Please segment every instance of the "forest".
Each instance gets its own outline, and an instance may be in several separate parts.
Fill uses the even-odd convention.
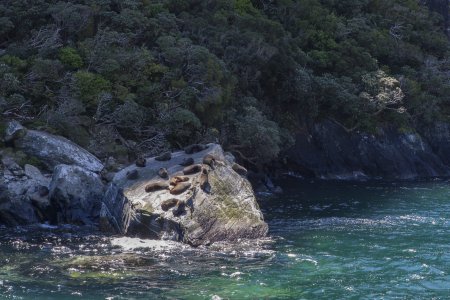
[[[450,111],[448,8],[446,1],[388,0],[139,0],[86,0],[66,1],[44,0],[3,0],[0,4],[0,112],[2,121],[16,119],[28,127],[64,136],[87,149],[102,159],[112,156],[125,161],[138,155],[154,155],[168,149],[177,149],[193,143],[218,142],[248,165],[258,166],[282,158],[282,152],[291,146],[296,132],[324,119],[331,120],[349,131],[363,131],[375,134],[380,127],[393,126],[402,131],[414,131],[416,124],[448,119]]]

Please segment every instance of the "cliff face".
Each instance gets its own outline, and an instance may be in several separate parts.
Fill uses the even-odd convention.
[[[361,179],[372,178],[395,179],[408,179],[438,177],[450,176],[450,125],[445,123],[436,123],[432,126],[421,128],[416,132],[404,133],[392,128],[384,128],[376,134],[371,134],[360,132],[348,132],[338,125],[330,121],[327,121],[314,125],[312,129],[297,134],[295,146],[288,151],[288,156],[291,170],[306,176],[311,176],[330,179]]]

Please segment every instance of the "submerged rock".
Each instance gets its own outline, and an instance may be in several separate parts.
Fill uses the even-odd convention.
[[[195,246],[208,244],[219,241],[234,241],[241,238],[256,238],[265,236],[269,228],[264,221],[251,186],[248,180],[234,171],[230,162],[224,158],[223,150],[219,145],[211,144],[201,151],[189,156],[183,151],[172,153],[171,161],[158,161],[153,158],[148,158],[146,168],[140,168],[140,176],[138,180],[129,180],[126,174],[137,168],[134,164],[117,173],[113,181],[109,186],[102,203],[101,218],[100,222],[102,229],[132,236],[167,239],[181,241]],[[158,174],[159,168],[166,168],[170,178],[181,175],[183,170],[181,163],[189,157],[193,158],[194,162],[201,165],[206,154],[214,155],[218,162],[208,171],[208,191],[203,190],[200,186],[200,177],[202,172],[191,174],[185,177],[189,180],[180,182],[184,184],[178,195],[172,195],[170,191],[166,189],[153,191],[149,193],[145,191],[145,187],[154,182],[162,180]]]

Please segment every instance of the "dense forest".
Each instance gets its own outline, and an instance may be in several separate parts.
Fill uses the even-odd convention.
[[[323,119],[329,119],[349,131],[359,130],[376,133],[378,127],[389,125],[404,131],[413,130],[416,123],[448,118],[450,112],[449,43],[446,33],[448,20],[446,1],[390,0],[147,0],[87,0],[67,1],[45,0],[3,0],[0,4],[0,111],[3,120],[16,119],[30,127],[65,136],[104,159],[110,156],[125,160],[134,155],[155,154],[167,149],[179,148],[192,143],[217,141],[249,164],[270,162],[292,144],[295,132]]]

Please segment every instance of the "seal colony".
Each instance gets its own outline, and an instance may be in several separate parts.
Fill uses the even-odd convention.
[[[225,155],[221,147],[216,144],[201,145],[195,144],[176,152],[166,152],[154,157],[145,158],[145,168],[142,161],[132,165],[115,174],[114,178],[102,203],[101,223],[105,225],[105,229],[114,228],[119,233],[146,238],[170,238],[196,246],[209,244],[216,241],[230,241],[242,238],[264,237],[267,232],[267,225],[264,221],[252,188],[245,175],[245,168],[235,165],[233,169],[234,160],[229,154]]]
[[[177,172],[170,177],[168,169],[164,167],[159,168],[157,173],[160,178],[164,179],[168,179],[168,182],[160,180],[150,182],[144,187],[145,193],[154,193],[169,190],[169,194],[178,196],[182,195],[188,191],[192,192],[193,184],[194,182],[198,184],[203,191],[208,192],[210,187],[208,179],[208,174],[210,169],[214,168],[215,163],[219,161],[216,157],[210,154],[206,154],[202,159],[202,164],[194,164],[195,160],[191,157],[186,158],[180,163],[177,165],[185,166],[182,171],[184,176],[182,176]],[[170,198],[162,202],[160,206],[163,211],[167,211],[174,207],[173,212],[174,217],[182,214],[186,206],[185,201],[174,198]],[[208,146],[196,144],[185,148],[185,153],[190,154],[205,150]],[[170,161],[172,157],[171,153],[167,152],[154,158],[157,161]],[[128,175],[135,173],[136,170],[132,171],[127,171],[127,178],[130,179],[137,179],[133,176],[132,178]],[[145,165],[141,159],[140,164],[136,163],[137,166]],[[191,197],[189,194],[187,198]]]

